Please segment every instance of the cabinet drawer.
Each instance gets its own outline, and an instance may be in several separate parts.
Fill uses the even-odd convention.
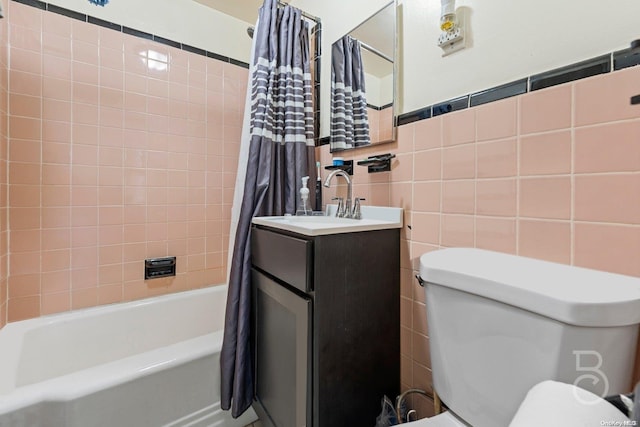
[[[252,260],[253,265],[302,291],[307,292],[312,290],[312,259],[313,241],[301,239],[260,228],[254,227],[251,234]]]

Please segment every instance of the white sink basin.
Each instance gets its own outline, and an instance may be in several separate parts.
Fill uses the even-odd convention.
[[[399,228],[403,226],[403,208],[361,206],[362,219],[335,218],[336,205],[327,205],[326,216],[278,216],[254,217],[251,223],[298,233],[311,236],[377,230]]]

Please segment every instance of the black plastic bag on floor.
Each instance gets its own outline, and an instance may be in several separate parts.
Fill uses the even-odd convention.
[[[391,426],[398,425],[398,418],[393,404],[391,400],[385,395],[382,400],[382,410],[380,414],[376,419],[375,427],[387,427]]]

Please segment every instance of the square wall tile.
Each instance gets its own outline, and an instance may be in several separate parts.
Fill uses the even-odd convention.
[[[478,248],[501,252],[511,254],[516,254],[516,220],[511,218],[492,218],[480,216],[476,218],[476,247]]]
[[[437,245],[440,239],[440,214],[423,213],[413,212],[411,227],[412,225],[411,236],[412,241]]]
[[[543,178],[524,178],[520,179],[519,198],[519,217],[559,219],[570,219],[571,209],[571,192],[572,190],[570,177],[548,177]]]
[[[575,120],[577,126],[615,121],[640,117],[637,106],[629,104],[630,96],[640,93],[640,69],[636,67],[631,67],[616,72],[604,74],[581,80],[575,82]]]
[[[61,37],[70,38],[72,31],[72,20],[62,15],[55,13],[42,13],[42,28],[44,33],[47,33],[47,35],[56,35]]]
[[[400,207],[409,212],[412,210],[413,183],[389,183],[389,206]]]
[[[520,138],[520,176],[538,175],[567,174],[571,172],[571,131],[568,130],[534,135],[524,136]]]
[[[397,128],[397,137],[396,141],[397,147],[397,152],[404,153],[409,153],[414,151],[414,128],[413,124],[407,124],[409,125],[404,125]]]
[[[507,140],[477,144],[477,174],[478,178],[486,178],[509,177],[516,176],[517,172],[517,141],[515,138],[507,139]]]
[[[38,274],[24,274],[22,275],[13,275],[8,278],[8,298],[19,298],[38,295],[40,294],[40,278]]]
[[[575,129],[575,173],[599,172],[629,172],[640,171],[640,125],[640,121],[623,122],[590,127],[579,128]]]
[[[38,8],[33,7],[15,2],[10,3],[11,15],[11,24],[23,26],[36,31],[41,32],[42,30],[42,17],[44,12]]]
[[[519,116],[520,124],[520,133],[524,134],[569,128],[571,125],[571,114],[572,108],[571,99],[572,87],[569,83],[525,94],[519,98],[520,104]]]
[[[475,198],[476,194],[476,182],[473,180],[458,180],[454,181],[444,181],[442,187],[442,212],[447,213],[475,214],[476,202]]]
[[[42,52],[41,36],[41,32],[19,25],[15,25],[12,23],[9,27],[9,41],[10,45],[21,49],[30,50],[36,52]]]
[[[584,223],[577,222],[575,226],[574,248],[574,263],[579,266],[589,268],[638,277],[640,276],[640,264],[637,257],[640,252],[640,226],[634,226]]]
[[[41,111],[42,101],[40,97],[20,94],[11,94],[9,101],[9,114],[12,116],[19,116],[35,118],[36,117],[40,117]]]
[[[413,158],[414,162],[413,169],[414,172],[413,177],[413,181],[439,180],[441,178],[442,162],[442,150],[436,149],[435,150],[421,151],[415,152]]]
[[[474,141],[476,137],[476,109],[466,109],[446,114],[442,116],[442,126],[443,146],[448,146],[469,143]]]
[[[442,117],[437,117],[426,120],[423,120],[413,123],[415,135],[415,150],[418,151],[436,148],[440,148],[442,145]],[[398,129],[401,129],[405,126],[402,126]]]
[[[480,215],[494,216],[515,217],[517,208],[517,179],[512,179],[480,180],[476,181],[476,212]]]
[[[9,298],[7,306],[7,320],[10,322],[18,321],[41,316],[40,303],[41,298],[39,294],[35,296],[13,298]]]
[[[540,221],[528,220],[519,220],[519,242],[518,255],[566,264],[571,264],[571,226],[569,222]]]
[[[442,183],[439,181],[432,181],[428,182],[413,182],[413,201],[410,207],[417,212],[440,212],[441,206],[441,191]],[[392,187],[392,196],[393,194],[393,185]]]
[[[479,106],[476,110],[477,132],[477,140],[480,141],[512,137],[516,135],[517,127],[517,98],[512,98],[507,99],[494,102]]]
[[[580,175],[575,177],[575,219],[583,221],[624,223],[631,224],[640,224],[640,172],[631,174]]]
[[[476,177],[476,147],[472,144],[466,144],[466,145],[454,147],[446,148],[442,150],[442,161],[443,179],[468,179]]]
[[[442,215],[442,228],[441,245],[447,247],[475,247],[475,221],[473,216],[469,215]]]
[[[68,311],[71,309],[71,298],[69,292],[59,292],[61,293],[47,294],[42,295],[42,314],[45,315],[58,313]]]

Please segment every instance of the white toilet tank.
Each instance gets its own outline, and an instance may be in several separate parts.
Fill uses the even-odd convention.
[[[420,257],[420,276],[425,282],[430,349],[434,388],[442,400],[455,414],[474,427],[507,426],[530,387],[544,380],[554,380],[577,385],[600,396],[631,391],[634,359],[640,320],[640,279],[631,277],[476,249],[452,248],[426,253]]]

